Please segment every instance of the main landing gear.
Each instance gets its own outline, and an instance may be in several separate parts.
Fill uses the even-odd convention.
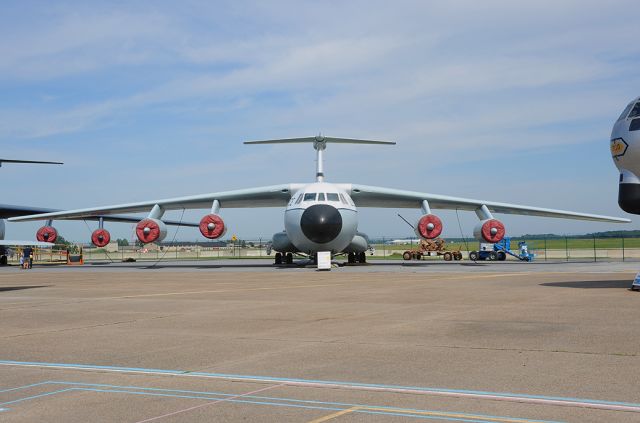
[[[349,264],[360,263],[366,263],[366,256],[365,252],[362,252],[358,253],[348,253],[347,258],[348,258],[348,262]]]
[[[292,253],[288,253],[284,254],[278,252],[278,253],[275,254],[275,263],[276,265],[289,264],[293,264],[293,255]]]

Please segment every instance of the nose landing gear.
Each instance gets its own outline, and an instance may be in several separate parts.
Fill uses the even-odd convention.
[[[278,265],[287,264],[293,264],[293,255],[292,253],[288,253],[284,254],[277,252],[275,256],[274,264]]]
[[[348,261],[349,264],[362,263],[366,263],[366,256],[365,252],[361,252],[359,253],[348,253],[347,257]]]

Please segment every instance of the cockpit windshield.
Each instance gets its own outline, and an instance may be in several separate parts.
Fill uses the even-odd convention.
[[[302,201],[314,201],[316,197],[316,193],[305,193],[304,196],[304,200]]]
[[[636,103],[628,117],[631,118],[639,117],[640,115],[640,102],[639,102],[637,103]]]
[[[618,121],[625,119],[629,113],[634,104],[633,102],[629,104],[628,104],[618,119]]]

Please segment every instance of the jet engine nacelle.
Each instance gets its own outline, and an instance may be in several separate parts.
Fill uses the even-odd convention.
[[[438,237],[442,233],[443,227],[441,219],[435,215],[431,214],[426,214],[421,217],[418,222],[415,226],[415,231],[416,235],[422,238],[427,239],[433,239]]]
[[[610,141],[610,149],[613,160],[620,173],[619,180],[619,190],[618,201],[620,208],[626,212],[633,214],[640,214],[640,98],[636,98],[625,109],[614,125],[612,131]]]
[[[109,244],[110,240],[111,240],[109,231],[105,229],[101,228],[94,231],[91,236],[91,240],[93,244],[98,247],[104,247]]]
[[[199,229],[203,236],[209,239],[217,239],[221,237],[226,233],[227,229],[222,218],[216,214],[209,214],[204,216],[201,220],[199,225]]]
[[[273,235],[272,240],[272,249],[277,252],[286,253],[290,252],[293,253],[297,252],[296,248],[293,244],[285,231],[277,233]]]
[[[143,243],[161,242],[165,238],[167,234],[167,229],[165,224],[161,220],[152,218],[145,218],[139,222],[136,226],[136,234],[139,240]]]
[[[36,239],[41,242],[46,242],[53,243],[57,240],[58,232],[55,228],[51,226],[46,225],[39,228],[36,234]]]
[[[486,242],[491,243],[496,243],[500,241],[504,238],[506,230],[504,224],[496,219],[485,219],[487,220],[480,221],[474,229],[474,236],[477,240]]]

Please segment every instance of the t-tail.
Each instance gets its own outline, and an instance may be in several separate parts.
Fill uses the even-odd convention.
[[[316,151],[317,159],[316,178],[317,182],[323,182],[324,180],[323,153],[328,143],[345,144],[362,144],[385,145],[394,145],[397,143],[388,141],[367,140],[343,138],[325,137],[321,135],[313,137],[296,138],[252,141],[247,141],[243,144],[282,144],[305,143],[311,143]]]

